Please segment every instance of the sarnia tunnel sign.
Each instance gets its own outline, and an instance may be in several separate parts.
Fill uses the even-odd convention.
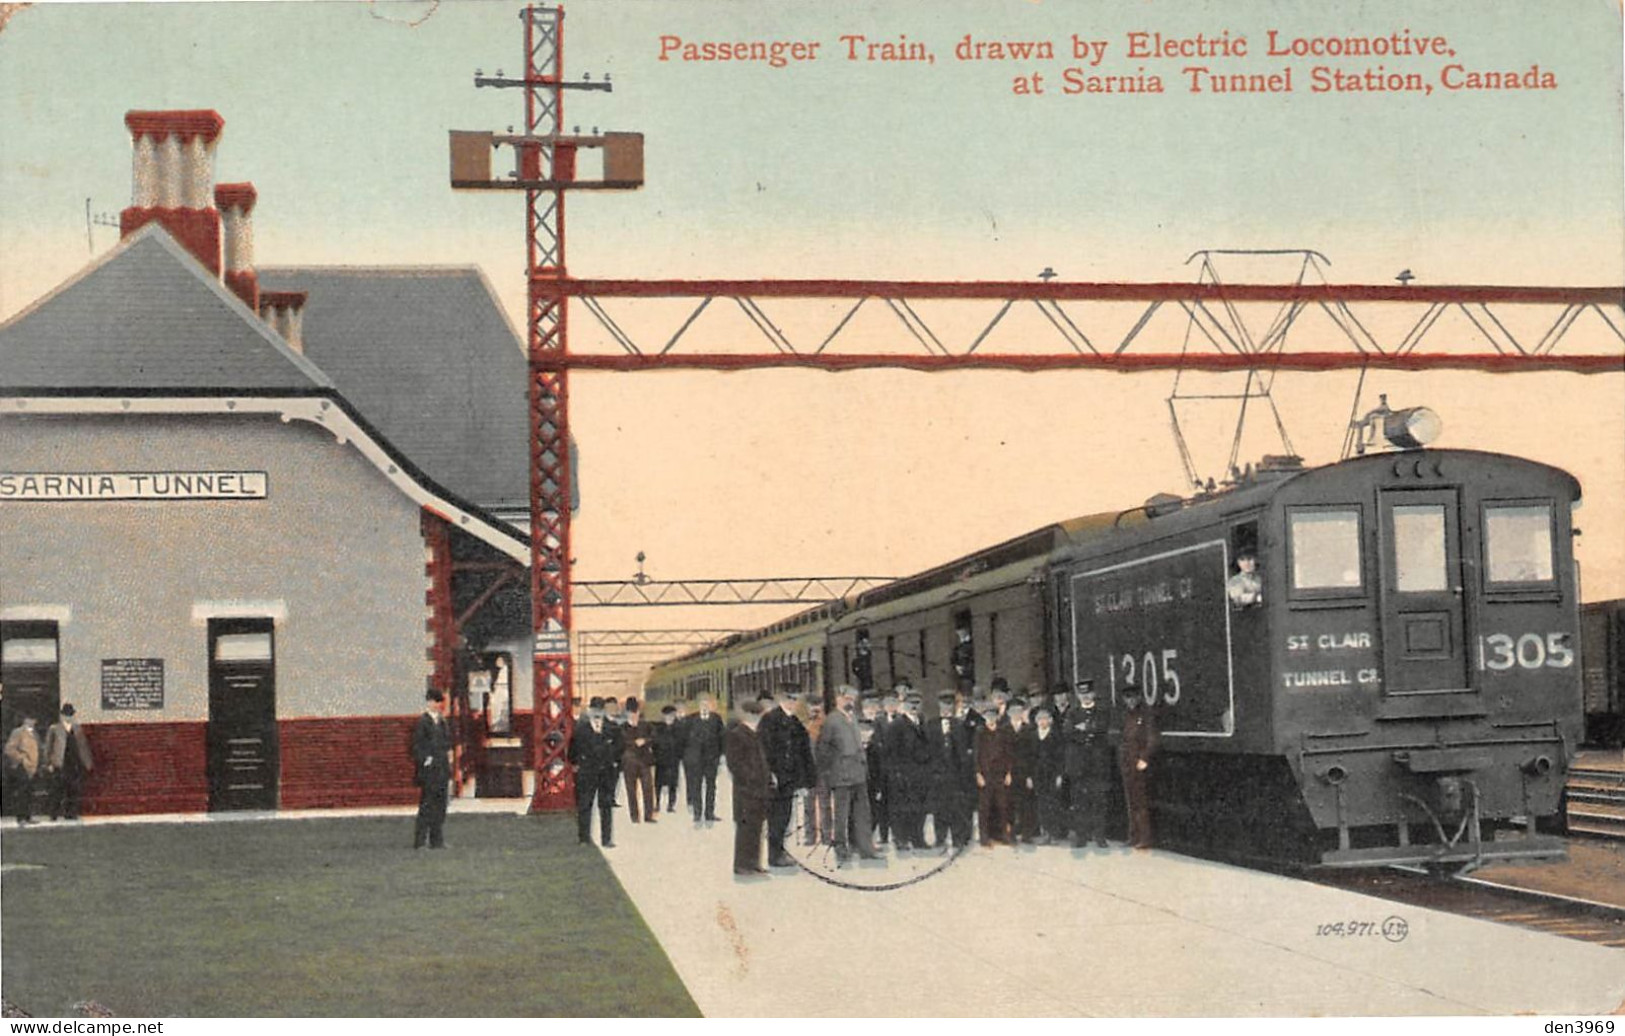
[[[0,501],[83,501],[264,499],[267,495],[267,473],[262,471],[159,471],[151,472],[0,472]]]
[[[1090,683],[1097,694],[1114,703],[1128,685],[1137,688],[1149,704],[1159,707],[1164,735],[1222,737],[1232,734],[1234,699],[1229,612],[1226,595],[1228,560],[1225,542],[1213,541],[1075,574],[1071,582],[1074,629],[1074,681]]]

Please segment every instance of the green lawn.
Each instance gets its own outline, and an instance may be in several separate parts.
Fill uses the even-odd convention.
[[[596,849],[577,846],[572,817],[452,816],[447,826],[448,850],[413,852],[410,817],[221,823],[92,826],[70,830],[7,830],[0,846],[0,938],[4,938],[0,982],[8,999],[35,1016],[65,1015],[74,1001],[94,999],[121,1016],[396,1016],[697,1015],[697,1009],[641,917]]]

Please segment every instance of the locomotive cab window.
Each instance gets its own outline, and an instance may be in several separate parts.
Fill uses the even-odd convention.
[[[1358,596],[1363,592],[1363,577],[1361,515],[1358,508],[1289,508],[1288,515],[1291,585],[1295,596],[1303,598]]]
[[[1395,572],[1395,590],[1408,593],[1445,591],[1450,586],[1447,573],[1446,510],[1442,505],[1422,504],[1418,505],[1397,505],[1392,508]]]
[[[1495,589],[1549,588],[1554,580],[1553,523],[1552,508],[1550,502],[1518,502],[1501,504],[1486,504],[1484,511],[1484,536],[1485,570],[1487,583]]]

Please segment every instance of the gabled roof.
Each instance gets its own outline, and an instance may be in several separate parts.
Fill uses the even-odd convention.
[[[150,224],[0,327],[0,391],[49,394],[69,392],[170,393],[260,392],[307,393],[330,389],[331,381],[313,364],[294,351],[157,224]]]
[[[319,367],[365,418],[435,481],[465,499],[494,510],[528,508],[528,435],[527,365],[520,340],[481,272],[475,267],[262,267],[257,271],[262,289],[308,291],[302,334],[305,355]]]

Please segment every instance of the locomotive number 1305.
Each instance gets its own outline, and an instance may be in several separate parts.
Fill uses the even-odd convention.
[[[1478,668],[1499,671],[1509,670],[1515,666],[1527,669],[1536,669],[1544,667],[1567,668],[1573,665],[1575,656],[1571,645],[1571,634],[1553,631],[1543,637],[1535,633],[1524,633],[1516,638],[1504,632],[1478,637]]]
[[[1107,653],[1106,660],[1113,699],[1118,695],[1120,679],[1123,687],[1135,687],[1141,692],[1147,705],[1163,704],[1172,705],[1179,701],[1181,692],[1179,676],[1175,668],[1178,655],[1177,649],[1148,650],[1140,654],[1130,652],[1121,654]]]

